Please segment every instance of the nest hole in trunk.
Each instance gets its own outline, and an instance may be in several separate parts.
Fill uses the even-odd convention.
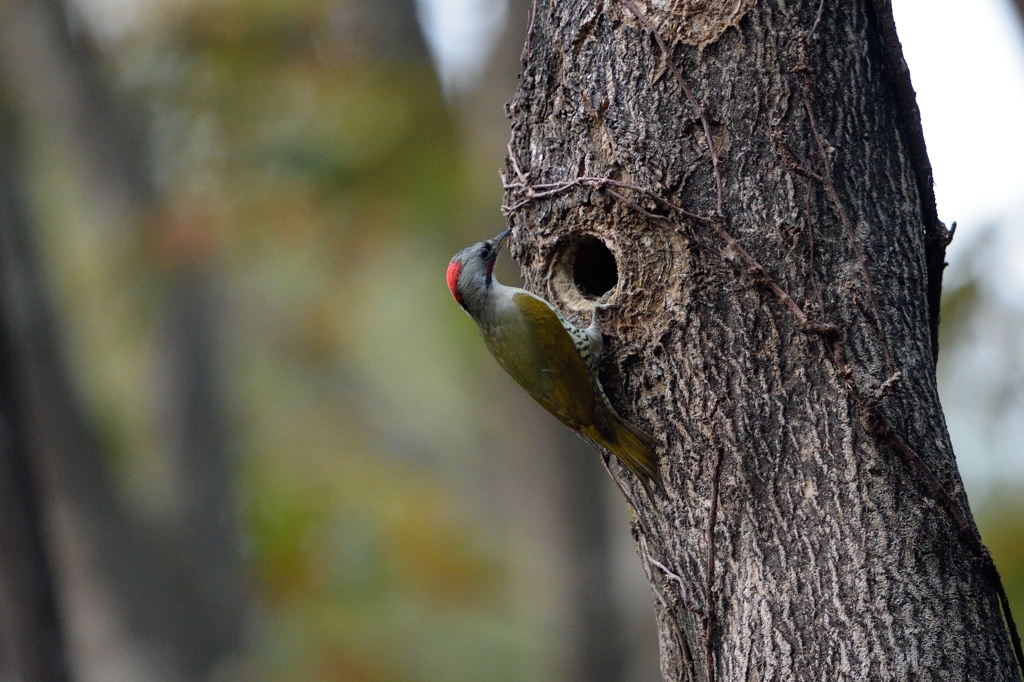
[[[597,300],[616,286],[618,278],[618,268],[614,256],[605,244],[596,237],[588,235],[577,241],[570,247],[569,260],[571,264],[572,280],[578,290],[586,299]]]
[[[615,289],[618,282],[618,265],[615,257],[606,244],[595,235],[572,235],[559,244],[552,265],[550,286],[554,299],[560,301],[567,309],[582,312],[589,312],[596,301]]]

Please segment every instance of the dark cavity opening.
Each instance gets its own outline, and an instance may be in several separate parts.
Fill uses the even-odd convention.
[[[597,299],[615,287],[618,276],[617,264],[613,255],[604,243],[595,237],[587,236],[576,243],[573,259],[572,274],[574,283],[580,292],[589,299]]]

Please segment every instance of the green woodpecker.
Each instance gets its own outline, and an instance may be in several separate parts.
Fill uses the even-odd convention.
[[[494,266],[509,229],[494,238],[478,243],[459,252],[449,263],[446,280],[454,299],[476,323],[489,351],[503,368],[539,403],[564,424],[579,432],[590,441],[611,451],[627,469],[636,475],[651,499],[651,482],[664,494],[664,488],[652,450],[655,440],[620,417],[609,402],[598,376],[598,358],[602,345],[602,334],[596,320],[599,306],[595,305],[590,326],[582,330],[568,321],[545,300],[525,290],[502,285],[493,276]]]

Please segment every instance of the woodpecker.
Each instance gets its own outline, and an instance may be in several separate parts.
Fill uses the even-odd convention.
[[[488,350],[501,366],[541,405],[564,424],[577,431],[590,441],[611,451],[624,467],[636,475],[652,502],[652,483],[667,497],[652,449],[657,444],[654,439],[619,416],[608,400],[598,376],[598,361],[603,339],[597,320],[597,309],[606,306],[594,305],[590,327],[580,329],[567,320],[545,300],[525,290],[500,284],[493,276],[495,262],[510,230],[506,230],[492,239],[480,242],[461,251],[450,261],[447,272],[447,284],[455,300],[476,323]]]

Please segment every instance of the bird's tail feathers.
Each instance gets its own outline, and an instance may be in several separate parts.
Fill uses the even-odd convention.
[[[651,483],[667,498],[667,494],[652,450],[657,443],[656,440],[617,415],[616,414],[613,424],[614,442],[600,441],[618,458],[621,463],[639,479],[648,497],[653,503],[654,499],[651,487]]]

